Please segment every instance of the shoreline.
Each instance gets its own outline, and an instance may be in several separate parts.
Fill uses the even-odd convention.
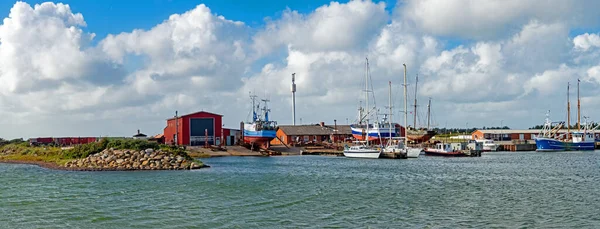
[[[196,169],[176,169],[178,170],[172,169],[129,169],[107,168],[92,168],[70,167],[64,167],[52,162],[38,161],[16,160],[8,160],[0,159],[0,163],[11,164],[18,164],[35,165],[43,168],[55,170],[70,171],[165,171],[198,170]],[[199,169],[206,168],[210,168],[210,166],[208,165],[203,164]]]

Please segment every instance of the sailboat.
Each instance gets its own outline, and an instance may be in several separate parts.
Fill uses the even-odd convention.
[[[382,150],[376,149],[369,145],[369,137],[366,137],[365,138],[364,144],[362,144],[351,146],[343,151],[344,157],[355,158],[379,158]],[[366,69],[365,80],[366,84],[365,97],[367,112],[365,120],[366,123],[365,128],[365,133],[369,136],[369,116],[370,112],[369,108],[369,84],[368,63],[368,59],[366,59]],[[358,143],[363,143],[359,141]]]
[[[420,154],[422,150],[422,149],[418,148],[408,147],[408,129],[404,128],[404,147],[406,154],[408,158],[417,158]],[[404,122],[406,128],[408,121],[407,120],[407,115],[408,111],[407,104],[408,103],[407,98],[407,79],[406,72],[407,72],[405,63],[404,65],[403,63],[404,69]]]
[[[407,131],[407,135],[404,135],[411,141],[419,143],[428,141],[432,136],[436,135],[435,131],[430,130],[428,125],[427,129],[418,129],[417,126],[417,99],[418,79],[418,75],[416,76],[415,87],[415,92],[414,105],[413,118],[414,120],[412,128],[409,127]],[[429,121],[429,112],[428,114],[428,123]]]

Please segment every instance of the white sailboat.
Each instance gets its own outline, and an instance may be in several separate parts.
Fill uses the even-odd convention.
[[[367,144],[355,145],[348,148],[343,151],[345,157],[354,158],[379,158],[380,154],[381,154],[381,150],[373,148],[369,144],[368,137],[365,142]],[[365,99],[366,103],[367,113],[365,121],[366,121],[366,133],[369,133],[369,96],[368,91],[369,93],[368,81],[369,83],[368,74],[368,59],[366,59],[366,73],[365,77],[366,81]]]
[[[405,151],[408,158],[418,158],[418,157],[423,149],[420,148],[408,147],[407,128],[407,122],[408,124],[407,117],[407,102],[408,104],[407,97],[407,79],[406,72],[407,72],[405,63],[404,65],[403,63],[404,69],[404,127],[405,125],[404,132],[404,142],[403,146]]]

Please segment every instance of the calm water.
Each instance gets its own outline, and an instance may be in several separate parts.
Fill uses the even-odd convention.
[[[572,153],[487,153],[480,158],[440,158],[424,157],[413,160],[365,160],[336,157],[303,156],[260,158],[231,157],[204,159],[212,168],[195,171],[101,172],[71,172],[50,170],[28,165],[0,164],[0,228],[190,228],[309,228],[384,228],[429,227],[440,228],[539,227],[600,228],[600,152]]]

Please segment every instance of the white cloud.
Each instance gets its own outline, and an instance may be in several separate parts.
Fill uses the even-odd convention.
[[[474,1],[468,0],[408,0],[400,10],[402,15],[408,20],[412,21],[425,32],[443,36],[453,36],[470,39],[494,39],[508,33],[514,32],[514,28],[531,20],[538,20],[545,24],[550,24],[563,21],[576,27],[589,26],[597,22],[598,16],[593,12],[598,6],[598,1],[529,0],[531,1],[507,0]]]
[[[296,11],[289,10],[284,11],[281,19],[274,21],[268,21],[265,30],[261,31],[253,38],[255,49],[261,54],[268,54],[278,47],[290,45],[295,49],[303,51],[340,51],[364,47],[367,42],[385,25],[388,15],[385,10],[385,2],[374,3],[370,0],[354,0],[345,4],[341,4],[337,2],[332,2],[328,5],[321,6],[309,15],[304,15],[300,14]]]
[[[594,108],[600,86],[600,39],[596,33],[585,33],[573,38],[568,34],[585,26],[580,19],[599,17],[588,7],[583,7],[581,2],[557,1],[409,1],[399,4],[394,17],[386,11],[384,2],[356,0],[346,3],[332,2],[304,15],[291,9],[283,10],[281,18],[269,19],[264,26],[252,27],[217,14],[202,4],[182,14],[175,14],[148,30],[137,29],[101,38],[93,45],[94,34],[83,31],[86,24],[82,14],[71,12],[69,5],[48,3],[32,6],[18,1],[0,27],[0,111],[3,127],[21,130],[16,132],[0,131],[0,135],[13,136],[62,135],[128,135],[138,128],[149,134],[162,131],[165,119],[172,116],[175,110],[184,113],[205,110],[225,114],[225,125],[234,127],[248,116],[248,91],[271,99],[272,117],[282,124],[291,123],[291,73],[297,73],[297,122],[302,117],[304,123],[336,120],[343,124],[346,118],[353,121],[359,101],[364,100],[365,57],[369,58],[373,86],[378,107],[387,104],[387,82],[392,81],[395,108],[401,107],[403,64],[407,64],[411,92],[415,74],[419,73],[419,100],[432,96],[438,127],[448,121],[448,126],[463,126],[468,119],[469,125],[499,125],[499,120],[512,127],[523,128],[540,123],[546,110],[564,111],[565,84],[581,77],[585,111],[593,117],[600,116],[600,109]]]
[[[587,33],[576,36],[573,40],[573,43],[576,49],[584,51],[588,51],[591,47],[592,48],[600,47],[600,36],[597,34],[592,34]]]

